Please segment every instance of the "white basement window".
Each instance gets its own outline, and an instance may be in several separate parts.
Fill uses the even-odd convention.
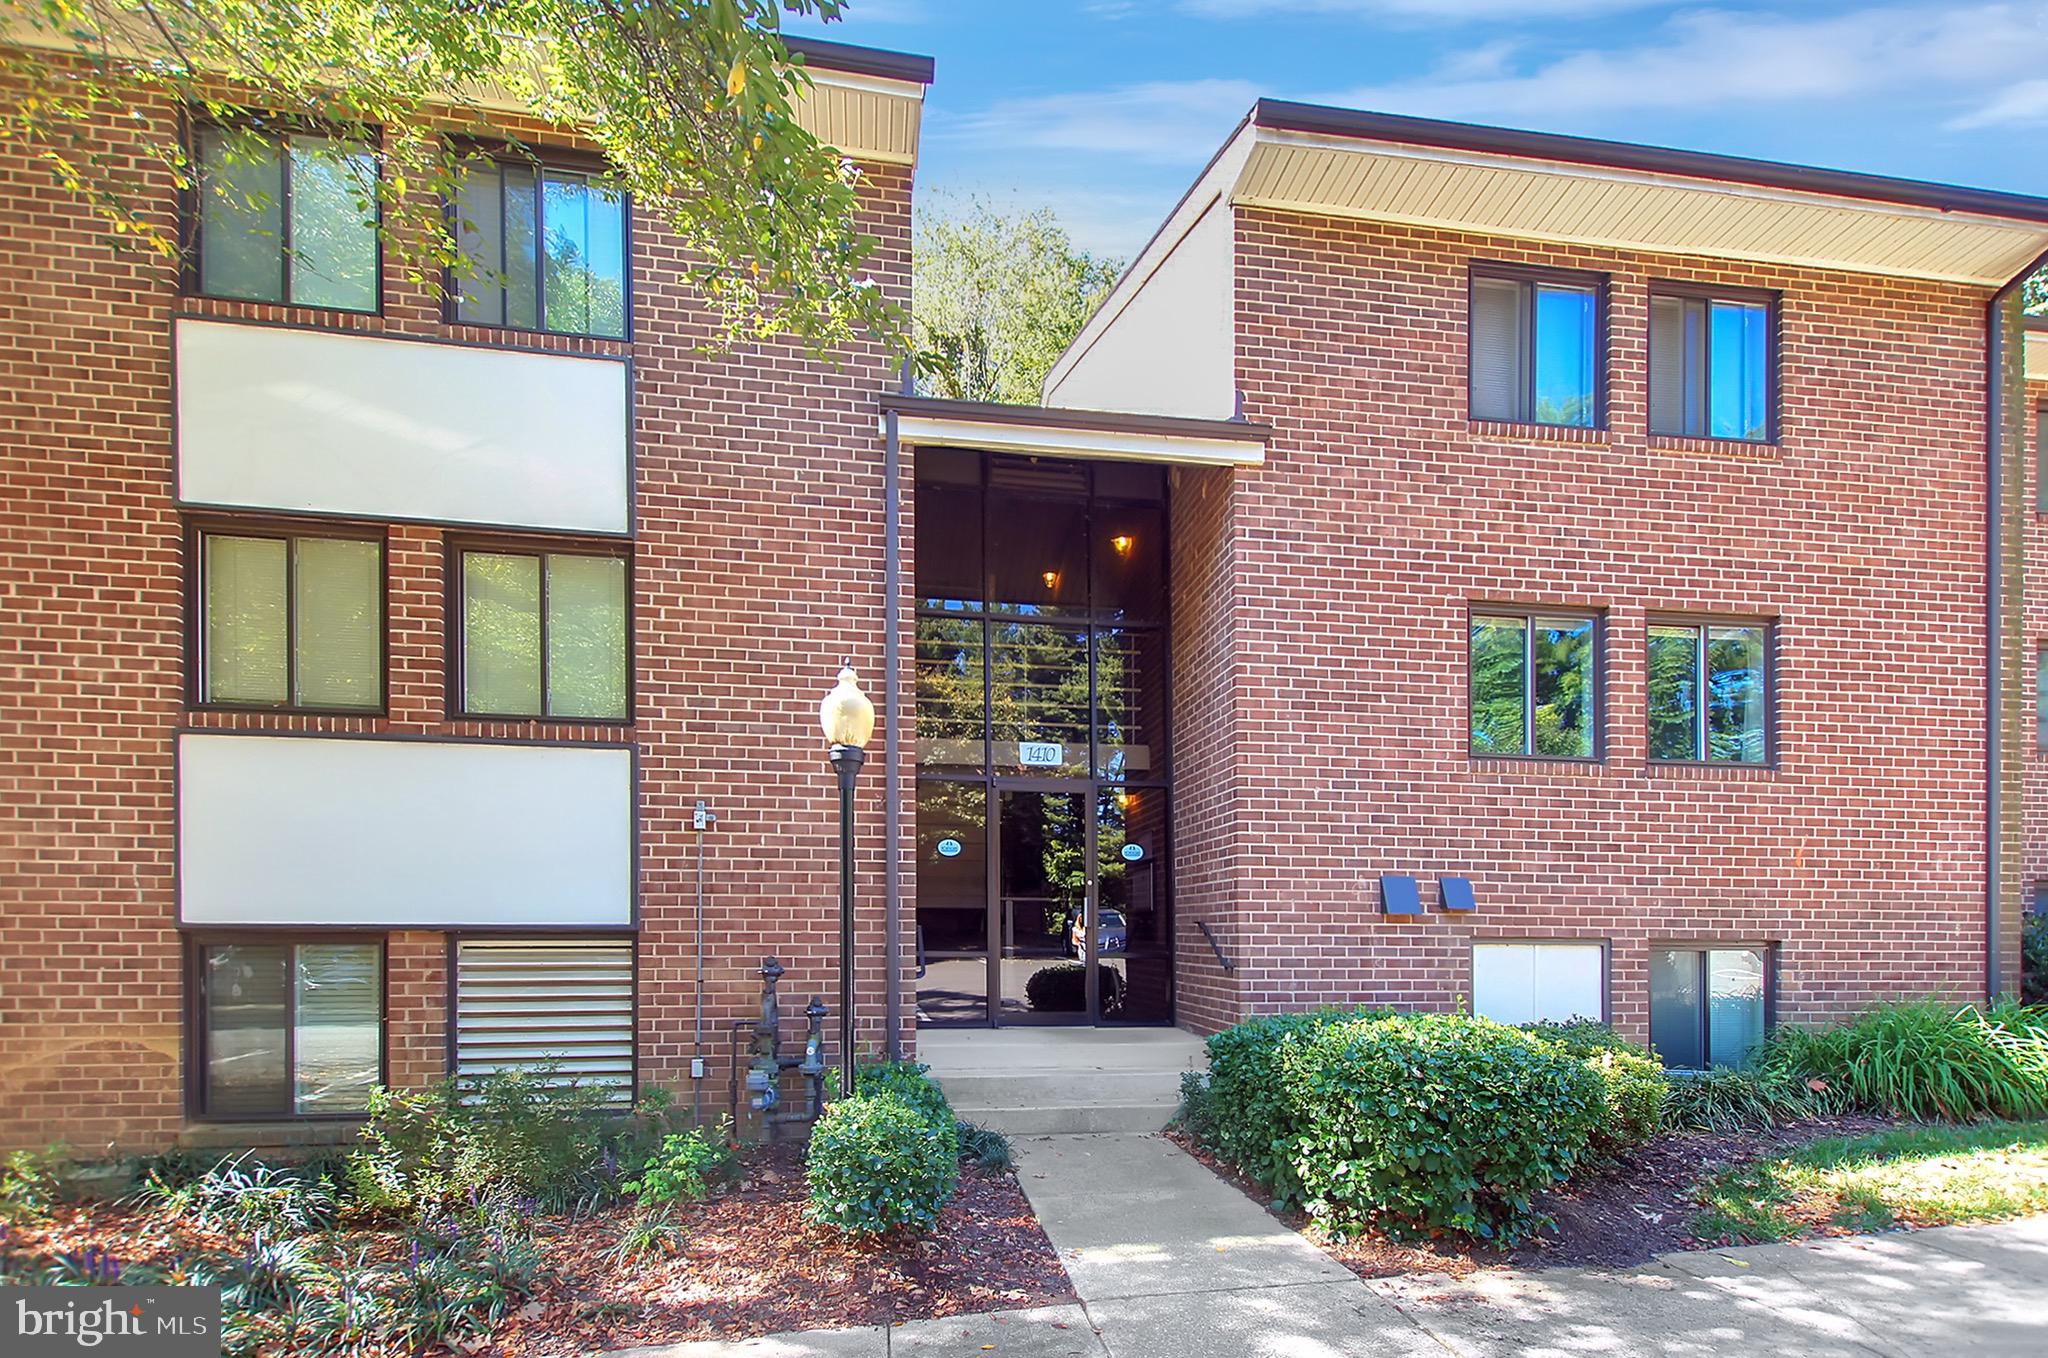
[[[614,1103],[627,1106],[634,1097],[634,942],[630,939],[495,939],[459,941],[456,950],[455,1074],[476,1077],[502,1071],[545,1071],[553,1082],[605,1087]]]
[[[1603,1019],[1605,952],[1599,943],[1481,943],[1473,945],[1473,1012],[1509,1024]]]

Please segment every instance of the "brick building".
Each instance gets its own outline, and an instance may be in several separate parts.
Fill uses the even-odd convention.
[[[1880,996],[2011,988],[2023,883],[2048,877],[2027,685],[2048,627],[2023,579],[2034,519],[2023,422],[2048,400],[2048,351],[2027,383],[2014,281],[2048,248],[2048,200],[1261,103],[1051,374],[1042,409],[903,397],[878,347],[819,364],[777,345],[706,359],[707,323],[658,224],[590,182],[587,148],[535,126],[542,168],[508,162],[460,206],[504,282],[444,305],[329,220],[316,259],[276,243],[334,207],[320,189],[356,149],[288,137],[274,160],[278,222],[198,214],[183,278],[111,249],[86,208],[0,147],[0,369],[12,415],[0,437],[0,791],[0,1144],[221,1144],[345,1133],[369,1086],[545,1061],[619,1091],[661,1085],[722,1112],[732,1023],[755,1012],[762,956],[783,962],[786,1009],[837,988],[837,822],[815,705],[849,657],[883,712],[859,795],[860,1040],[910,1050],[925,1024],[1176,1023],[1205,1032],[1245,1014],[1329,999],[1608,1019],[1682,1064],[1735,1059],[1763,1022],[1835,1015]],[[860,163],[880,285],[905,300],[923,59],[810,43],[812,127]]]

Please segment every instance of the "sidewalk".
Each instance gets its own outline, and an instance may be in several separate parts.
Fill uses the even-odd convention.
[[[1766,1355],[1770,1358],[1948,1358],[1952,1355],[2036,1358],[2048,1353],[2048,1217],[1998,1225],[1668,1255],[1632,1270],[1496,1271],[1461,1280],[1419,1275],[1362,1282],[1173,1145],[1156,1137],[1075,1135],[1018,1141],[1020,1180],[1068,1270],[1082,1304],[847,1330],[626,1350],[612,1358],[883,1358],[993,1354],[1021,1358],[1499,1358],[1515,1355]]]

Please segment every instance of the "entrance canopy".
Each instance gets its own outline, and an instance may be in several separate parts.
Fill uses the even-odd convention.
[[[880,402],[885,417],[896,415],[900,440],[906,445],[966,447],[988,451],[1063,458],[1128,460],[1202,466],[1256,466],[1263,463],[1272,427],[1239,420],[1215,420],[949,400],[911,395],[885,395]]]

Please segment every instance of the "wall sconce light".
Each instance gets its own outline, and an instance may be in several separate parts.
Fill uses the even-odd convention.
[[[1049,591],[1056,591],[1058,587],[1059,575],[1057,571],[1045,571],[1041,577],[1045,587]]]
[[[1111,544],[1113,548],[1119,556],[1129,557],[1134,547],[1134,538],[1128,534],[1119,534],[1112,537]]]

